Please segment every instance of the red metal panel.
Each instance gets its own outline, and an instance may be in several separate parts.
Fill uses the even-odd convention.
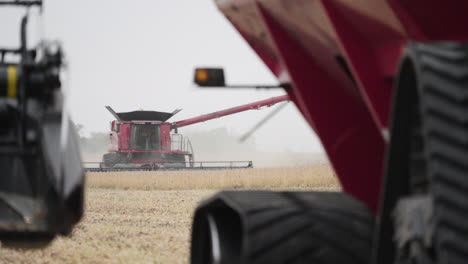
[[[310,115],[315,125],[315,129],[323,144],[345,190],[366,203],[372,210],[377,211],[385,144],[382,137],[364,103],[348,92],[334,80],[330,78],[326,71],[297,43],[265,9],[259,7],[264,20],[286,66],[293,82],[295,93],[299,95],[298,102],[303,105]]]
[[[125,150],[129,148],[130,132],[130,124],[122,123],[120,125],[120,129],[118,134],[119,136],[119,150]]]
[[[342,53],[349,65],[359,85],[361,91],[362,97],[366,102],[378,126],[382,129],[387,128],[389,124],[390,112],[390,100],[392,92],[392,87],[393,77],[397,69],[400,54],[407,43],[403,34],[387,24],[383,24],[350,8],[339,1],[322,1],[328,16],[335,30]],[[374,40],[369,40],[368,35],[372,34]],[[386,6],[379,6],[383,8]]]
[[[170,124],[166,123],[163,123],[165,124],[160,125],[160,132],[161,146],[161,150],[164,151],[170,151],[171,149],[171,141],[170,132],[172,128]]]
[[[280,79],[287,76],[294,86],[294,90],[288,92],[304,116],[320,137],[330,159],[346,191],[366,202],[374,210],[377,205],[384,151],[386,147],[379,133],[388,125],[392,86],[402,52],[409,41],[458,40],[467,41],[468,0],[303,0],[234,0],[232,1],[218,1],[219,7],[274,74]],[[335,59],[342,57],[357,85],[353,84]]]
[[[410,39],[420,41],[452,40],[457,41],[468,41],[468,33],[467,29],[468,21],[468,1],[464,0],[413,0],[409,1],[405,0],[387,0],[402,23],[405,27],[409,34]]]

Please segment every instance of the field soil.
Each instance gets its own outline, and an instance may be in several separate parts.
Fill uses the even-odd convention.
[[[310,190],[339,190],[340,188],[330,169],[325,165],[303,168],[277,169],[256,169],[235,171],[207,172],[114,173],[94,173],[88,175],[86,198],[86,211],[84,219],[78,225],[70,237],[55,239],[48,248],[37,250],[20,250],[0,248],[0,263],[188,263],[191,220],[194,209],[198,203],[221,189],[289,189],[305,191]]]

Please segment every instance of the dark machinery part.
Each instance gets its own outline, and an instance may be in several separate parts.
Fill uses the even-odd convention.
[[[259,191],[225,191],[218,194],[201,204],[195,214],[192,231],[191,263],[235,264],[286,263],[369,263],[374,219],[372,214],[364,205],[353,198],[343,193],[325,192],[281,192]]]
[[[177,110],[171,113],[154,111],[143,111],[121,112],[115,114],[120,118],[116,120],[123,121],[148,121],[146,120],[159,121],[164,122],[171,118],[174,114],[178,112]]]
[[[224,68],[196,68],[194,72],[194,83],[201,87],[208,88],[212,88],[214,87],[219,88],[223,87],[224,88],[232,88],[236,89],[243,88],[269,89],[276,89],[281,88],[287,90],[291,89],[290,85],[286,83],[275,85],[267,85],[249,84],[245,84],[227,85],[225,82]]]
[[[89,165],[96,165],[93,167],[84,167],[85,172],[108,172],[131,171],[139,171],[184,170],[220,170],[243,169],[253,168],[253,161],[185,161],[185,155],[175,153],[169,154],[171,153],[166,154],[165,160],[164,162],[152,163],[136,166],[128,161],[128,154],[116,152],[103,154],[103,162],[90,162]],[[82,164],[88,164],[86,161]]]
[[[192,170],[225,170],[248,169],[253,168],[253,161],[202,161],[200,162],[164,162],[162,167],[159,163],[157,164],[147,164],[139,166],[134,166],[128,163],[116,164],[112,167],[106,167],[104,163],[100,163],[101,166],[97,167],[91,167],[85,168],[85,172],[111,172],[134,171],[169,171]]]
[[[24,16],[21,22],[21,46],[17,49],[0,49],[2,56],[0,64],[0,146],[0,238],[3,246],[28,247],[44,246],[58,234],[65,235],[70,233],[73,227],[83,215],[83,205],[84,175],[82,170],[77,137],[73,124],[63,110],[63,96],[61,92],[60,72],[63,66],[60,46],[44,43],[38,49],[28,50],[26,34],[27,16]],[[29,7],[43,4],[39,1],[17,1],[9,3]],[[13,53],[19,55],[19,62],[10,62],[5,59],[5,54]]]
[[[468,152],[467,134],[468,122],[468,71],[468,45],[451,43],[411,44],[402,62],[397,91],[391,142],[385,188],[378,230],[378,253],[374,263],[465,263],[468,258],[468,231],[466,223],[467,216],[466,207],[468,184],[466,176]],[[394,223],[390,222],[393,216]]]
[[[43,1],[41,0],[12,0],[8,1],[0,1],[0,6],[19,6],[30,7],[35,6],[42,7],[43,5]]]
[[[113,152],[109,153],[107,153],[103,155],[102,169],[103,168],[113,168],[116,164],[123,163],[128,163],[128,159],[127,159],[125,154]]]

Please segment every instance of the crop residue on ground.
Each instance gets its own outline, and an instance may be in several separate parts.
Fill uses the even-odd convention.
[[[197,172],[119,173],[104,173],[89,175],[86,194],[86,210],[85,217],[74,230],[71,237],[57,239],[46,249],[28,251],[0,248],[0,263],[170,263],[188,263],[191,220],[194,209],[199,202],[213,194],[221,188],[258,188],[264,186],[275,189],[314,190],[339,190],[336,180],[328,167],[320,165],[320,167],[281,169],[256,169],[237,171]],[[299,181],[305,179],[305,184]]]
[[[308,188],[332,186],[338,185],[338,182],[332,170],[328,165],[322,164],[312,166],[293,168],[274,168],[246,169],[207,171],[178,171],[132,172],[94,173],[89,173],[87,181],[89,187],[134,189],[154,190],[209,189],[244,188],[280,188],[299,187]]]

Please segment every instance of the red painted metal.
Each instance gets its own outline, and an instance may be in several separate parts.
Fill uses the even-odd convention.
[[[167,153],[184,154],[189,152],[183,151],[171,150],[167,151],[159,150],[149,151],[131,150],[123,150],[120,152],[129,153]]]
[[[389,52],[391,55],[400,54],[405,42],[401,33],[390,27],[385,25],[381,25],[370,28],[360,28],[359,25],[376,25],[369,17],[361,16],[351,9],[337,1],[322,1],[323,5],[337,36],[337,43],[340,47],[343,56],[349,64],[349,66],[359,85],[362,97],[373,115],[377,125],[382,129],[387,129],[390,115],[390,98],[392,90],[392,79],[384,77],[392,74],[396,70],[399,59],[399,56],[382,56]],[[368,41],[366,32],[374,32],[373,36],[378,36],[375,42],[381,42],[383,38],[385,43],[373,43]],[[360,23],[356,23],[357,18],[363,21]],[[391,68],[385,70],[382,68],[386,66]],[[382,62],[378,59],[386,60]]]
[[[289,95],[284,95],[282,96],[274,97],[267,99],[247,104],[227,109],[207,114],[179,121],[172,123],[172,127],[173,129],[182,127],[202,122],[237,113],[249,110],[258,109],[265,106],[271,106],[277,103],[289,100]]]
[[[468,32],[466,29],[468,22],[467,14],[468,10],[468,1],[462,0],[448,0],[444,1],[432,0],[413,0],[409,1],[399,0],[387,0],[399,20],[407,31],[411,40],[424,41],[453,40],[451,41],[468,41]]]
[[[161,146],[161,150],[166,151],[170,151],[171,149],[171,138],[170,133],[172,129],[172,125],[167,123],[163,123],[160,127]]]
[[[129,140],[130,136],[130,124],[121,124],[119,130],[119,139],[120,149],[121,149],[125,150],[130,148]]]
[[[219,8],[279,80],[288,79],[294,88],[287,92],[320,138],[345,191],[364,201],[376,212],[378,202],[384,153],[386,149],[383,137],[389,124],[391,96],[399,59],[409,41],[437,41],[441,40],[468,41],[468,15],[468,1],[464,0],[326,0],[233,0],[229,1],[217,1]]]
[[[125,121],[112,121],[111,125],[110,140],[111,143],[109,149],[110,151],[130,154],[142,154],[147,153],[146,157],[133,158],[129,161],[135,164],[148,163],[153,163],[165,158],[164,154],[179,155],[187,155],[191,163],[193,160],[193,153],[187,149],[182,150],[173,148],[173,145],[171,131],[174,129],[186,126],[220,117],[267,106],[271,106],[277,103],[289,100],[289,95],[283,95],[231,108],[199,116],[192,118],[171,123],[151,120]],[[135,149],[130,146],[131,130],[131,126],[136,124],[149,124],[159,128],[159,134],[160,142],[159,149],[145,150],[144,151]],[[151,155],[153,154],[162,154],[160,155]]]
[[[371,192],[367,190],[367,186],[380,186],[379,177],[372,176],[381,173],[383,162],[383,151],[384,142],[374,122],[371,115],[364,106],[362,99],[348,92],[336,81],[328,76],[324,68],[316,64],[309,54],[290,38],[288,34],[271,16],[268,11],[260,7],[264,20],[267,25],[293,81],[294,92],[299,95],[298,102],[308,107],[310,117],[313,122],[315,130],[322,142],[338,174],[342,176],[341,181],[344,188],[354,190],[357,198],[367,202],[372,209],[377,209],[378,188]],[[347,158],[352,155],[361,156],[370,153],[375,153],[370,160],[353,160]]]

